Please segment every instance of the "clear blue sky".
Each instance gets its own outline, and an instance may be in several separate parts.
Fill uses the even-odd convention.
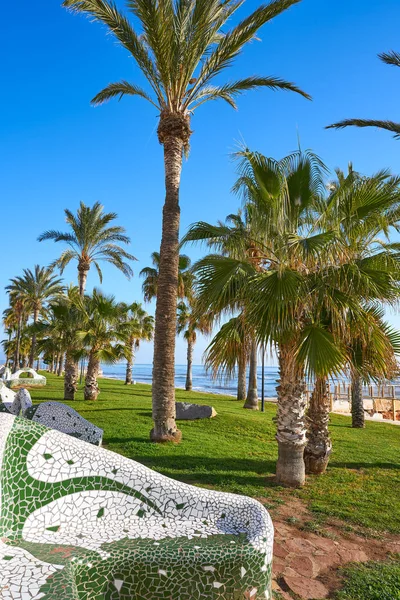
[[[122,78],[143,83],[133,61],[98,24],[92,24],[82,16],[72,16],[55,1],[11,2],[2,7],[0,120],[1,288],[25,267],[49,263],[62,248],[50,242],[36,243],[37,236],[47,228],[64,229],[63,208],[76,209],[80,200],[90,204],[97,200],[116,213],[132,239],[131,251],[137,258],[134,279],[130,282],[112,268],[104,267],[104,290],[126,301],[141,300],[140,269],[148,265],[151,252],[159,249],[163,187],[162,149],[156,138],[157,116],[155,110],[139,99],[127,99],[94,109],[88,102],[104,85]],[[324,126],[339,119],[352,116],[399,119],[400,73],[394,68],[381,64],[376,53],[399,48],[400,0],[304,0],[261,30],[261,42],[250,44],[228,76],[234,78],[250,74],[277,75],[295,82],[315,98],[311,103],[294,94],[264,91],[252,92],[239,99],[238,113],[223,103],[213,103],[200,109],[194,118],[191,156],[184,166],[182,188],[182,233],[193,221],[221,219],[238,208],[238,200],[229,193],[235,178],[235,167],[229,156],[241,139],[252,148],[279,159],[297,147],[297,131],[303,147],[315,150],[332,169],[352,161],[357,169],[367,174],[386,166],[400,173],[400,143],[393,140],[389,133],[369,130],[324,131]],[[143,363],[151,362],[152,348],[144,345],[137,359]],[[256,0],[247,0],[241,11],[242,16],[261,4]],[[178,341],[177,363],[185,362],[185,343]],[[195,357],[198,364],[206,343],[200,339]],[[76,280],[74,267],[65,271],[66,282]],[[95,272],[89,274],[89,288],[98,283]],[[0,293],[0,310],[7,306],[6,294]],[[194,259],[200,251],[192,251]],[[395,315],[392,322],[400,324]]]

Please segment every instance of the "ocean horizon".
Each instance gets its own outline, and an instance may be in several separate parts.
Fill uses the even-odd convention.
[[[236,396],[237,390],[237,378],[230,380],[220,379],[214,380],[206,371],[203,365],[193,365],[193,391]],[[265,397],[277,397],[276,389],[278,376],[278,368],[274,366],[265,366]],[[152,364],[135,364],[133,368],[133,380],[139,383],[152,384]],[[126,364],[120,363],[115,365],[102,365],[102,369],[105,377],[121,380],[125,380]],[[176,388],[185,388],[186,376],[186,365],[175,365],[175,384]],[[261,394],[262,372],[262,366],[257,369],[259,395]]]

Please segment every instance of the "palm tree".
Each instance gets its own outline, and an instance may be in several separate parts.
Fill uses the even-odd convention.
[[[346,119],[326,127],[327,129],[331,128],[342,129],[351,126],[362,128],[367,127],[375,127],[389,131],[395,134],[394,135],[395,139],[400,139],[400,123],[387,120],[357,119]],[[378,55],[383,62],[390,65],[400,67],[400,53],[391,51],[388,53],[383,53]]]
[[[237,401],[245,401],[247,394],[246,371],[248,359],[248,349],[251,342],[248,336],[243,314],[231,318],[228,322],[223,324],[206,349],[204,357],[204,363],[207,371],[211,371],[214,378],[224,378],[227,380],[232,379],[237,374],[238,379],[237,396]]]
[[[399,353],[399,334],[383,320],[383,310],[381,306],[373,305],[365,308],[364,323],[360,324],[360,319],[349,314],[349,367],[352,387],[351,396],[352,428],[365,428],[365,413],[362,387],[363,383],[368,383],[372,380],[376,381],[389,380],[397,375],[398,367],[396,357]]]
[[[157,252],[153,252],[151,256],[153,267],[146,267],[140,271],[140,276],[144,279],[142,287],[145,302],[149,302],[155,298],[157,298],[159,282],[160,254]],[[191,265],[190,257],[180,254],[179,257],[177,294],[178,298],[183,299],[187,296],[192,285],[192,281],[190,269]]]
[[[45,354],[56,354],[55,371],[61,376],[63,365],[65,369],[64,384],[64,400],[74,400],[77,389],[78,371],[78,361],[84,354],[82,345],[77,335],[78,331],[82,329],[82,313],[80,309],[80,301],[79,288],[70,285],[65,294],[49,306],[48,313],[48,318],[37,326],[37,331],[40,338],[38,346]]]
[[[364,177],[354,171],[351,164],[347,175],[337,169],[337,181],[331,184],[329,203],[324,217],[340,234],[340,243],[345,261],[350,257],[359,264],[375,266],[377,261],[384,263],[383,271],[376,271],[375,292],[373,300],[392,304],[398,302],[397,290],[380,285],[380,280],[386,276],[396,281],[399,267],[398,256],[398,244],[390,244],[390,234],[392,229],[398,229],[400,210],[400,178],[390,176],[389,172],[384,170],[370,177]],[[350,338],[347,344],[349,348],[353,394],[352,399],[353,427],[364,426],[364,413],[361,380],[366,378],[365,358],[373,341],[366,333],[371,330],[372,325],[366,317],[377,318],[375,312],[371,313],[371,308],[361,314],[364,327],[360,327],[355,314],[349,313],[348,325]],[[378,323],[383,327],[381,318]],[[350,319],[355,320],[353,325]],[[371,364],[367,371],[372,369]]]
[[[141,341],[149,341],[152,339],[154,330],[154,317],[147,314],[140,303],[135,302],[130,305],[126,305],[122,317],[122,321],[128,325],[127,340],[125,346],[125,357],[127,361],[126,370],[125,385],[131,385],[133,380],[132,373],[133,364],[135,356],[135,352],[139,349]]]
[[[258,8],[238,24],[228,29],[228,21],[243,3],[236,0],[190,0],[186,1],[164,0],[128,0],[128,9],[140,25],[142,31],[138,31],[125,15],[118,10],[115,4],[107,0],[64,0],[63,5],[77,12],[83,12],[105,25],[118,41],[132,56],[148,83],[148,90],[126,81],[110,84],[95,96],[92,102],[97,105],[116,97],[120,98],[126,95],[137,96],[150,102],[159,113],[158,138],[164,149],[165,181],[166,192],[163,216],[155,331],[153,383],[152,391],[154,428],[151,433],[151,440],[158,442],[169,440],[178,442],[182,436],[176,425],[174,366],[175,354],[178,267],[179,263],[179,230],[180,216],[179,197],[183,152],[188,153],[191,135],[191,116],[197,108],[207,102],[222,99],[236,109],[235,97],[248,90],[262,87],[289,90],[308,96],[293,84],[279,78],[254,76],[231,82],[215,85],[214,80],[233,63],[246,44],[254,40],[261,27],[300,0],[275,0]]]
[[[349,326],[344,335],[348,337],[348,358],[352,392],[352,415],[353,427],[364,427],[364,410],[362,385],[373,380],[391,379],[397,372],[397,364],[395,355],[400,353],[400,334],[383,321],[383,310],[377,306],[367,306],[364,310],[361,306],[356,312],[349,311],[348,318]],[[332,450],[332,444],[329,433],[330,403],[328,377],[319,377],[315,382],[307,413],[307,443],[304,454],[306,474],[320,475],[326,471]]]
[[[14,372],[20,368],[20,360],[21,338],[28,319],[28,315],[25,304],[25,299],[18,288],[10,290],[8,290],[10,306],[3,314],[6,326],[11,326],[13,331],[15,332],[15,344],[13,344],[14,349],[13,356],[13,366]]]
[[[181,242],[182,245],[191,242],[206,242],[207,246],[216,250],[224,256],[247,262],[256,269],[260,268],[261,257],[254,243],[254,221],[251,210],[246,209],[244,213],[229,214],[224,223],[220,222],[215,226],[205,222],[200,222],[191,226]],[[245,336],[245,342],[241,347],[241,355],[237,356],[238,370],[238,399],[245,400],[244,409],[259,410],[257,383],[257,362],[258,346],[253,332],[248,327]],[[246,324],[246,310],[245,303],[236,296],[233,308],[241,310],[241,328],[243,332]],[[215,352],[217,348],[221,348],[223,363],[225,357],[224,353],[223,336],[217,338],[218,342],[213,348],[213,361],[218,370],[218,361]],[[246,395],[246,374],[247,358],[250,362],[248,391]],[[225,327],[222,333],[230,335],[234,331]],[[229,370],[230,375],[233,375],[233,371]],[[234,348],[230,345],[230,349]]]
[[[237,188],[243,190],[252,224],[251,229],[255,260],[251,261],[218,255],[212,255],[201,260],[193,268],[199,282],[199,304],[204,312],[211,307],[217,310],[246,308],[246,320],[255,333],[259,343],[269,343],[278,347],[280,378],[278,389],[277,439],[278,443],[277,483],[294,487],[303,485],[305,478],[303,454],[306,443],[305,412],[305,375],[323,377],[342,368],[345,362],[345,354],[337,344],[334,334],[327,329],[323,318],[326,312],[335,316],[335,332],[342,317],[343,307],[348,299],[342,289],[339,302],[339,291],[329,288],[329,278],[322,267],[334,251],[334,232],[321,230],[314,222],[315,212],[323,200],[325,167],[317,157],[309,152],[297,152],[278,162],[247,150],[240,152],[240,175]]]
[[[96,288],[91,296],[85,296],[80,303],[82,314],[83,327],[78,333],[78,337],[86,349],[88,357],[87,373],[85,379],[84,400],[97,400],[100,390],[97,381],[101,362],[113,364],[125,356],[123,343],[127,341],[129,333],[129,326],[123,321],[124,305],[116,302],[114,296],[105,296]]]
[[[36,325],[40,316],[45,308],[46,303],[52,301],[63,292],[64,288],[61,279],[54,275],[52,267],[42,267],[35,265],[34,270],[24,269],[23,274],[10,280],[12,282],[5,288],[10,294],[17,293],[23,301],[28,314],[33,316],[33,324]],[[29,360],[29,367],[33,368],[36,354],[36,333],[34,329],[33,332]]]
[[[212,325],[212,317],[208,315],[197,316],[194,306],[194,301],[186,303],[182,301],[178,304],[177,319],[177,333],[183,335],[187,342],[187,371],[185,387],[186,391],[191,391],[193,386],[192,368],[193,366],[193,354],[198,332],[199,332],[205,335],[210,333]]]
[[[10,363],[12,355],[12,342],[13,330],[11,327],[7,327],[6,323],[8,319],[3,318],[3,323],[5,326],[5,334],[7,335],[7,339],[2,340],[1,344],[2,344],[6,357],[6,361],[5,366],[8,367]],[[3,317],[7,316],[4,314],[10,309],[6,309],[7,310],[3,311]]]
[[[109,224],[117,218],[117,213],[104,213],[104,207],[97,202],[92,207],[86,206],[82,201],[75,216],[70,210],[65,209],[66,221],[70,227],[70,231],[64,233],[56,230],[49,230],[41,234],[38,239],[39,241],[50,240],[67,244],[68,248],[62,252],[61,256],[53,262],[52,267],[57,266],[61,273],[72,260],[76,260],[78,264],[78,278],[80,294],[82,298],[85,292],[88,273],[93,263],[97,271],[101,284],[103,279],[99,262],[104,261],[110,263],[120,270],[126,277],[130,278],[134,274],[127,260],[137,260],[119,244],[130,244],[130,238],[125,234],[126,228]]]
[[[397,301],[396,285],[383,285],[386,279],[395,283],[398,278],[397,246],[388,244],[390,227],[397,227],[399,211],[399,178],[393,178],[385,171],[371,177],[363,177],[350,166],[347,175],[340,170],[336,170],[337,180],[329,184],[330,197],[320,217],[325,221],[325,225],[337,231],[337,264],[354,260],[354,268],[363,271],[368,268],[370,279],[368,294],[370,300],[393,303]],[[364,427],[364,409],[362,384],[373,378],[390,377],[393,370],[395,332],[390,332],[374,306],[364,305],[361,295],[354,306],[350,307],[344,320],[341,341],[345,346],[348,359],[348,369],[351,378],[352,400],[352,427]],[[332,447],[328,429],[330,404],[327,382],[325,378],[316,381],[307,414],[307,446],[304,454],[307,473],[320,474],[326,470]],[[383,268],[375,269],[380,262]],[[387,238],[384,243],[380,237]]]

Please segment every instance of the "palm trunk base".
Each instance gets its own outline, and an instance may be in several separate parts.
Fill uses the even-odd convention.
[[[132,375],[132,364],[129,360],[127,363],[126,372],[125,385],[132,385],[133,378]]]
[[[182,436],[182,432],[176,428],[175,420],[172,420],[171,423],[164,423],[160,425],[155,424],[154,428],[150,431],[150,441],[157,443],[163,443],[167,442],[180,443]]]
[[[304,445],[283,443],[278,441],[278,458],[276,470],[276,483],[281,486],[293,488],[298,488],[303,486],[305,482],[305,468],[303,454],[304,456]]]
[[[193,355],[193,351],[194,343],[192,340],[188,340],[187,355],[187,373],[186,377],[185,390],[188,391],[192,391],[192,373]]]
[[[93,401],[97,400],[99,393],[100,395],[100,390],[97,384],[88,384],[86,382],[84,390],[84,399]]]
[[[246,368],[247,358],[245,350],[243,350],[239,358],[238,363],[238,376],[237,399],[239,401],[245,401],[247,394],[247,379]]]
[[[257,389],[250,389],[248,393],[245,404],[244,404],[243,408],[246,409],[257,411],[259,410],[259,406],[258,395]]]
[[[75,400],[75,396],[77,389],[77,385],[79,365],[75,362],[67,358],[65,367],[64,390],[64,400]]]
[[[246,388],[246,382],[244,386],[244,388],[240,381],[237,389],[237,399],[238,401],[242,401],[246,400],[247,391]]]
[[[320,475],[325,473],[328,465],[332,449],[332,445],[329,440],[329,443],[323,448],[311,448],[309,442],[304,452],[304,456],[305,470],[306,474]]]
[[[257,342],[253,339],[252,343],[250,359],[249,380],[249,384],[247,396],[246,401],[243,408],[251,410],[259,410],[258,398],[257,379]]]
[[[64,400],[70,400],[74,401],[75,400],[76,390],[75,388],[69,388],[65,386],[64,387]]]
[[[329,427],[330,412],[329,389],[326,377],[316,379],[311,397],[306,420],[307,424],[307,445],[304,452],[304,461],[307,474],[321,475],[326,471],[332,450],[332,442],[330,438]]]
[[[361,377],[357,374],[353,374],[352,377],[351,403],[352,421],[352,428],[365,428],[365,414],[364,410],[363,397],[362,382]]]

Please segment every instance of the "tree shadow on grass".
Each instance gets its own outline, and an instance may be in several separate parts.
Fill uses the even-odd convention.
[[[151,392],[149,392],[145,390],[133,390],[132,388],[126,389],[128,388],[117,388],[114,390],[107,388],[107,390],[103,390],[103,394],[105,392],[109,395],[128,396],[132,398],[132,399],[139,396],[151,399]]]
[[[238,458],[216,458],[182,455],[178,457],[174,455],[170,456],[158,456],[135,455],[134,460],[173,479],[178,479],[187,483],[209,485],[223,487],[227,485],[232,488],[251,486],[260,487],[260,486],[277,487],[274,478],[276,463],[272,460],[254,460]]]
[[[373,462],[368,463],[366,462],[330,462],[330,467],[333,468],[354,469],[358,470],[365,469],[372,469],[395,470],[400,470],[400,463],[395,463]]]

